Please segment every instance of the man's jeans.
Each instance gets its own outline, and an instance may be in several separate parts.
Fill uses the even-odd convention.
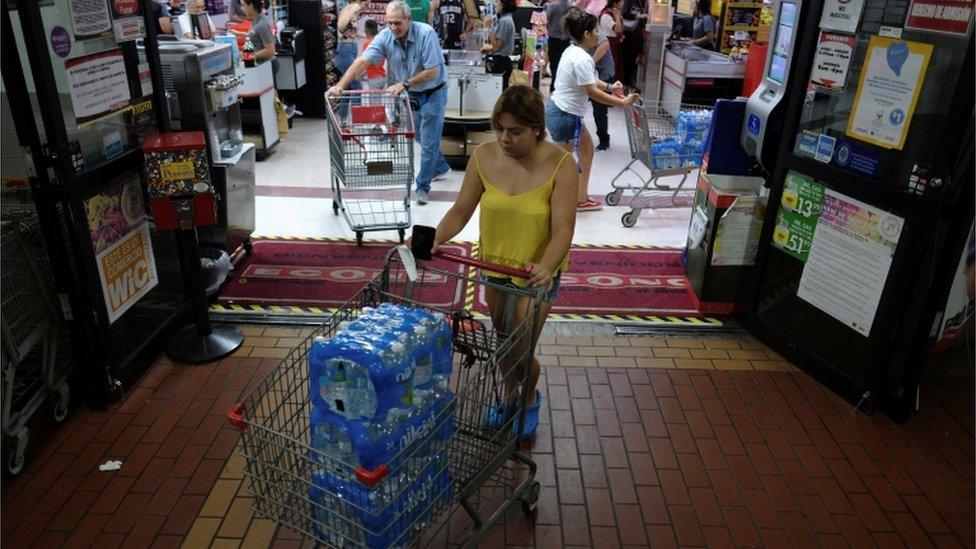
[[[410,93],[411,98],[420,108],[414,112],[414,121],[416,125],[416,136],[422,148],[420,164],[420,170],[416,178],[416,187],[417,191],[429,192],[433,177],[451,169],[441,151],[440,147],[447,99],[447,84],[429,96],[423,92]]]

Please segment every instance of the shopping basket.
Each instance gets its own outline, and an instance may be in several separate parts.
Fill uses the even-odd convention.
[[[631,159],[611,181],[612,191],[606,195],[606,203],[611,206],[619,204],[624,191],[633,193],[628,203],[630,210],[622,215],[621,222],[626,227],[634,227],[642,209],[651,208],[650,197],[656,191],[663,191],[671,194],[672,203],[676,203],[676,199],[688,178],[689,174],[700,167],[711,116],[711,108],[699,105],[646,101],[639,101],[626,109],[626,123]],[[661,183],[660,178],[681,175],[681,180],[675,185]],[[633,185],[622,179],[628,172],[638,177],[638,183]],[[639,162],[650,173],[646,176],[634,169],[634,164]]]
[[[407,93],[392,95],[376,90],[343,91],[337,96],[326,96],[329,149],[333,198],[333,211],[337,215],[341,212],[361,245],[364,231],[397,230],[402,243],[406,227],[410,227],[410,190],[414,175],[414,125]]]
[[[475,267],[518,277],[528,277],[528,272],[486,264],[467,258],[435,252],[435,256],[469,265],[462,274],[428,264],[418,265],[413,280],[392,250],[381,273],[294,350],[229,412],[229,421],[242,430],[242,451],[255,513],[276,521],[322,543],[338,547],[380,547],[443,544],[471,546],[518,500],[526,513],[534,510],[539,494],[535,463],[517,450],[523,422],[536,325],[544,288],[510,288],[480,278]],[[308,358],[315,336],[332,337],[340,327],[362,314],[365,307],[376,307],[385,302],[433,310],[425,304],[428,291],[445,282],[477,285],[477,290],[494,293],[501,300],[503,313],[491,323],[474,317],[460,305],[438,309],[451,323],[454,354],[450,388],[452,403],[436,411],[430,427],[401,449],[386,463],[368,470],[312,448],[309,391]]]

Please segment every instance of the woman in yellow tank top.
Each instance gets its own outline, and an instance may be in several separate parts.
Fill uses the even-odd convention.
[[[479,247],[482,260],[531,271],[530,279],[510,279],[494,273],[484,272],[486,278],[496,284],[548,288],[528,352],[534,348],[558,289],[559,276],[568,266],[568,252],[574,233],[576,210],[577,176],[572,156],[558,146],[546,140],[545,107],[541,94],[531,87],[515,85],[505,90],[496,103],[491,121],[498,140],[480,145],[469,160],[464,180],[457,200],[438,225],[435,238],[435,247],[450,240],[464,228],[477,207],[481,205]],[[535,388],[540,370],[539,360],[532,356],[525,424],[522,436],[527,438],[536,432],[541,396]],[[486,286],[486,300],[494,327],[502,326],[508,304],[498,291]],[[530,310],[529,298],[523,297],[515,305],[512,326],[518,326]]]

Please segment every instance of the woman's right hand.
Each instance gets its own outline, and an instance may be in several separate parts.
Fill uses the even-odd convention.
[[[625,106],[631,106],[640,98],[639,94],[635,93],[631,93],[625,98],[623,100]]]

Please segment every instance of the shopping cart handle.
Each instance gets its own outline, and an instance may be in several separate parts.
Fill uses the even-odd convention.
[[[527,279],[532,277],[531,271],[523,269],[518,269],[511,267],[482,261],[469,257],[448,253],[440,250],[432,251],[432,256],[442,259],[455,262],[498,273],[518,278]]]
[[[358,480],[363,484],[370,487],[374,486],[389,474],[390,470],[387,465],[383,464],[370,471],[360,467],[357,468],[355,473]]]
[[[227,414],[228,422],[233,426],[242,430],[246,428],[248,423],[244,416],[245,410],[243,404],[239,403],[231,407]]]

